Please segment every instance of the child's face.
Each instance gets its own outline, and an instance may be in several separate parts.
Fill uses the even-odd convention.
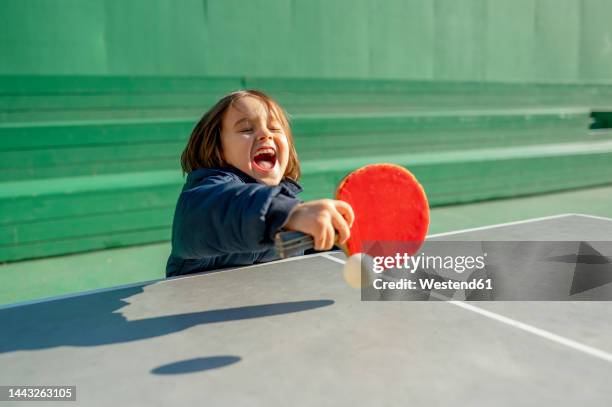
[[[273,117],[268,115],[265,104],[257,98],[248,96],[235,101],[228,109],[223,117],[221,133],[221,141],[224,160],[265,185],[278,185],[282,179],[288,163],[289,155],[289,149],[287,137],[281,123]]]

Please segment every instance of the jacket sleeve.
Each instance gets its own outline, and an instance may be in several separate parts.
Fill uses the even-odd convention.
[[[261,184],[249,183],[245,184],[232,181],[231,176],[208,177],[204,183],[182,192],[177,203],[174,219],[172,245],[174,254],[183,258],[198,258],[228,253],[252,252],[265,250],[272,244],[274,235],[285,223],[290,212],[300,201],[283,194],[280,186],[272,187]]]

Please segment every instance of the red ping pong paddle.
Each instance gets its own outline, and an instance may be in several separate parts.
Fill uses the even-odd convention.
[[[368,165],[354,171],[344,178],[339,184],[336,191],[336,199],[345,201],[351,205],[355,214],[355,219],[351,229],[351,236],[342,248],[348,257],[359,252],[373,256],[390,256],[400,252],[412,255],[418,251],[426,237],[429,224],[429,207],[424,189],[413,175],[406,169],[398,165],[385,163]],[[275,239],[275,247],[278,255],[282,258],[290,257],[307,249],[312,249],[314,245],[312,237],[301,232],[279,232]]]

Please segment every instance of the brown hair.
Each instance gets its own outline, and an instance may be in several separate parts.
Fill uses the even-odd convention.
[[[284,176],[297,182],[300,176],[300,167],[287,115],[283,108],[270,97],[261,91],[249,89],[230,93],[222,98],[209,110],[205,113],[193,129],[188,142],[181,156],[181,165],[184,174],[200,168],[221,167],[226,165],[223,155],[221,141],[221,132],[223,116],[229,107],[238,100],[247,96],[252,96],[262,101],[266,107],[268,114],[273,114],[280,123],[287,137],[289,146],[289,157]]]

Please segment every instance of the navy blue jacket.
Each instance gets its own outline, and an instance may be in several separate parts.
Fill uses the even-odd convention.
[[[286,221],[290,212],[300,201],[296,196],[303,189],[295,182],[286,178],[277,186],[269,186],[259,183],[252,177],[233,167],[205,168],[195,170],[188,174],[186,182],[178,199],[174,216],[172,232],[172,250],[167,262],[166,277],[175,276],[226,267],[248,265],[277,259],[273,246],[273,238]]]

